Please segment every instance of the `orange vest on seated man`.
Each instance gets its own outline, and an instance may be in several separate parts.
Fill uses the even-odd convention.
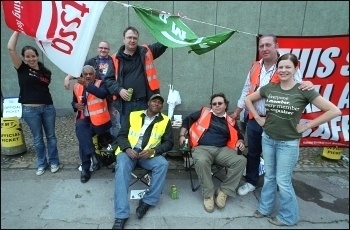
[[[212,115],[213,115],[210,108],[204,107],[203,107],[201,111],[201,114],[198,120],[191,125],[189,132],[190,139],[190,143],[191,147],[195,147],[198,146],[199,139],[200,139],[203,134],[209,127]],[[235,122],[230,116],[226,116],[226,121],[228,125],[229,129],[230,137],[229,141],[227,143],[227,147],[231,149],[234,149],[238,140],[238,133],[236,129],[234,128]]]
[[[260,77],[262,66],[259,61],[254,61],[250,70],[250,85],[249,94],[251,94],[257,90],[259,88],[260,84]],[[272,75],[270,79],[270,82],[277,83],[281,82],[280,81],[276,70]],[[252,113],[249,112],[249,119],[253,119],[253,117]]]
[[[160,88],[160,81],[157,75],[157,71],[154,65],[154,59],[151,51],[147,45],[143,45],[146,49],[147,47],[147,52],[145,58],[145,68],[147,80],[149,86],[152,91]],[[115,73],[115,79],[117,82],[119,70],[119,61],[116,57],[116,54],[114,54],[111,56],[114,63]],[[115,100],[119,97],[117,95],[113,95],[113,100]]]
[[[90,93],[89,93],[87,97],[87,109],[89,113],[90,117],[91,123],[96,126],[102,125],[110,121],[110,115],[108,111],[107,101],[108,100],[99,98],[94,95]],[[81,99],[83,96],[84,91],[84,87],[80,84],[76,83],[74,86],[73,90],[75,95],[79,101],[79,103],[81,103]],[[80,119],[85,117],[83,111],[77,111],[76,118]],[[100,87],[102,80],[95,80],[94,86],[99,87]]]

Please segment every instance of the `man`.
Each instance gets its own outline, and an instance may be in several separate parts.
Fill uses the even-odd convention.
[[[84,65],[89,65],[94,67],[96,74],[96,78],[100,80],[104,80],[106,76],[110,76],[114,77],[115,73],[112,57],[109,55],[110,47],[108,42],[106,41],[100,41],[98,45],[97,51],[98,55],[93,57],[90,59],[86,60]],[[69,90],[70,86],[70,80],[74,79],[74,77],[70,75],[67,75],[64,80],[64,85],[67,90]]]
[[[112,229],[123,229],[126,221],[128,220],[130,212],[130,206],[128,196],[128,190],[130,183],[132,170],[138,165],[147,170],[152,170],[152,178],[149,190],[144,194],[143,198],[139,201],[139,205],[135,211],[139,219],[143,217],[151,206],[155,206],[159,199],[163,189],[168,168],[168,161],[161,155],[172,149],[174,144],[170,118],[160,112],[163,108],[164,98],[159,94],[153,94],[148,102],[148,108],[145,110],[135,111],[131,112],[126,121],[125,125],[123,125],[117,137],[118,147],[116,151],[115,182],[115,193],[114,197],[115,203],[115,222]]]
[[[211,106],[210,108],[203,107],[200,111],[193,113],[184,119],[180,132],[179,143],[182,144],[188,131],[190,144],[192,147],[192,154],[195,170],[202,186],[202,193],[204,196],[204,209],[210,213],[214,211],[214,202],[220,209],[225,207],[227,196],[234,197],[241,178],[246,165],[246,158],[242,155],[237,154],[238,149],[243,151],[245,146],[243,141],[244,137],[239,131],[238,125],[226,113],[229,102],[223,93],[219,93],[211,96],[210,102]],[[213,163],[227,167],[227,172],[226,177],[217,190],[215,191],[211,173],[211,167]]]
[[[107,133],[111,126],[110,116],[107,107],[107,102],[106,98],[108,94],[108,91],[105,84],[102,80],[96,80],[95,71],[94,67],[89,65],[84,65],[82,73],[82,78],[77,79],[77,83],[75,83],[73,90],[73,99],[72,104],[73,108],[76,113],[76,133],[79,143],[79,151],[81,162],[82,171],[81,172],[81,182],[86,183],[90,178],[90,166],[91,162],[90,158],[94,155],[95,149],[92,138],[95,135]]]
[[[262,35],[259,40],[259,53],[262,58],[260,61],[253,62],[252,66],[249,72],[236,108],[233,114],[230,115],[232,119],[236,119],[245,107],[244,99],[248,95],[270,82],[278,82],[279,80],[276,70],[276,63],[279,57],[277,39],[275,35]],[[245,180],[245,184],[238,189],[238,194],[242,196],[255,190],[259,179],[259,171],[260,157],[262,150],[261,140],[262,128],[249,113],[249,118],[246,130],[247,131],[248,143],[249,146],[247,156],[247,163]],[[313,89],[313,85],[310,81],[302,82],[301,75],[299,69],[294,76],[294,79],[301,84],[299,88],[303,90],[309,90]],[[254,106],[258,112],[260,116],[266,116],[265,105],[265,99],[261,99],[254,102]]]
[[[85,65],[89,65],[94,67],[96,74],[96,79],[102,80],[104,81],[107,75],[114,79],[115,73],[115,69],[113,59],[109,54],[110,48],[108,41],[100,41],[97,49],[98,55],[91,58],[85,61]],[[112,125],[110,131],[111,135],[112,135],[116,138],[120,128],[120,122],[119,113],[113,100],[111,95],[109,94],[107,98],[108,105],[108,109],[111,117]],[[64,86],[68,91],[70,87],[70,80],[74,79],[74,77],[70,75],[67,75],[64,80]]]
[[[117,109],[120,113],[120,122],[123,127],[123,125],[130,112],[140,110],[147,109],[147,102],[152,95],[160,92],[160,81],[157,75],[157,72],[154,66],[154,60],[163,54],[167,48],[167,47],[157,42],[151,45],[140,46],[138,45],[139,33],[137,29],[133,27],[127,27],[123,33],[123,41],[124,45],[120,47],[119,51],[117,52],[114,66],[116,67],[116,76],[106,76],[105,80],[110,93],[115,96],[117,104]],[[133,93],[130,99],[127,91],[129,88],[133,89]]]

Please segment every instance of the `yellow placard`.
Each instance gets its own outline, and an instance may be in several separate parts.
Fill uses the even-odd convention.
[[[4,147],[13,147],[20,146],[24,144],[23,139],[22,131],[18,117],[4,118],[2,116],[1,121],[1,146]]]
[[[338,160],[342,158],[341,157],[342,148],[334,147],[324,147],[323,151],[322,156],[326,157],[326,158]]]

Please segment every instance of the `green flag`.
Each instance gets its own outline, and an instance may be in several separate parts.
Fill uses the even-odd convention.
[[[134,10],[143,22],[148,30],[155,38],[159,42],[166,46],[171,48],[190,47],[191,49],[189,52],[193,51],[199,55],[203,54],[217,47],[222,44],[230,38],[236,31],[232,31],[221,33],[216,35],[204,37],[199,37],[186,25],[182,22],[179,16],[171,15],[167,13],[151,9],[147,9],[139,6],[133,6]]]

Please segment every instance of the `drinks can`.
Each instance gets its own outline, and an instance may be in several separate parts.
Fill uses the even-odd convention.
[[[133,92],[133,88],[128,88],[127,90],[128,94],[128,98],[127,101],[130,101],[132,97]]]

